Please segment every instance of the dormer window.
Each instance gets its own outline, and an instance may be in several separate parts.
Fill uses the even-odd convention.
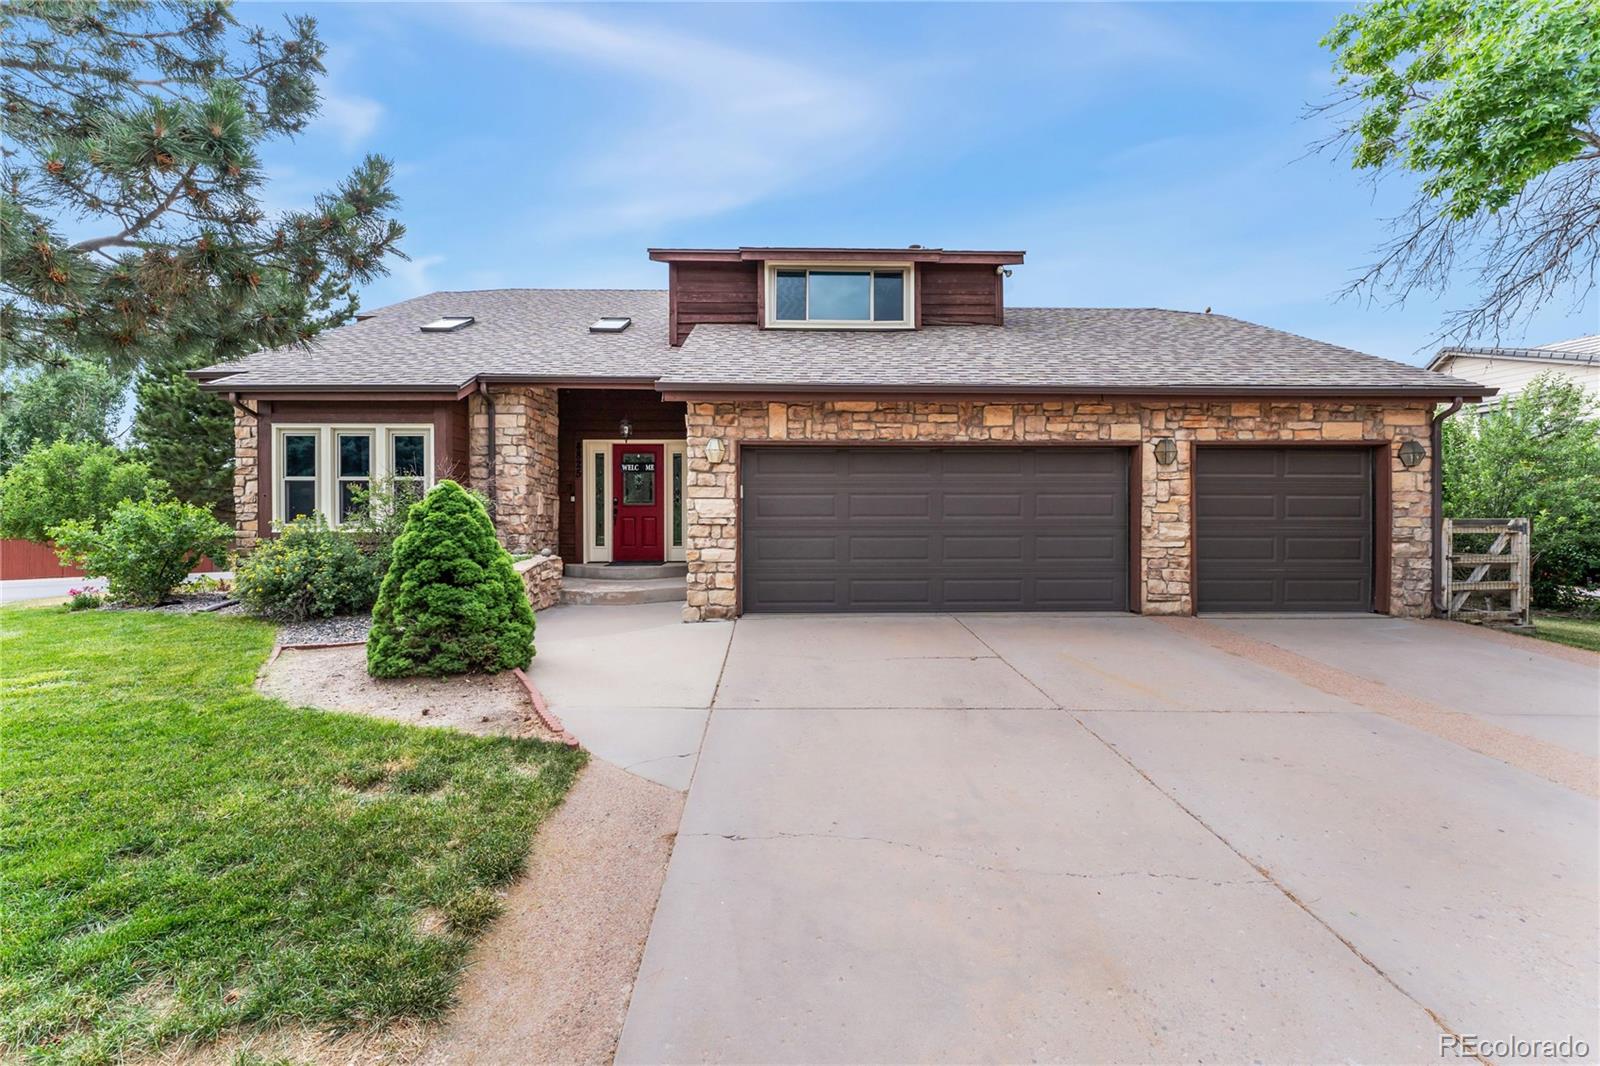
[[[912,327],[912,268],[907,264],[887,266],[831,264],[817,266],[770,264],[767,269],[766,324],[769,328],[899,329]]]

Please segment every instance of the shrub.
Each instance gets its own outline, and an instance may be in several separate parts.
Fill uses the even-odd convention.
[[[319,514],[291,521],[275,538],[265,541],[235,564],[235,594],[252,612],[284,622],[367,610],[374,602],[381,576],[372,558],[362,553],[353,537],[329,527]]]
[[[495,671],[525,666],[533,655],[534,615],[510,556],[499,543],[483,504],[453,481],[444,480],[412,507],[404,530],[394,544],[392,563],[380,589],[367,648],[369,672],[374,676],[444,675],[478,670]]]
[[[394,542],[404,530],[410,508],[421,498],[412,481],[382,478],[373,481],[368,489],[357,493],[356,512],[341,523],[341,531],[353,536],[361,551],[373,560],[379,580],[387,573],[392,555]]]
[[[99,527],[87,520],[66,521],[48,531],[63,559],[81,566],[88,575],[108,578],[110,599],[125,603],[145,606],[158,604],[187,577],[191,567],[202,555],[221,556],[233,532],[202,508],[174,501],[127,500],[121,501]]]
[[[68,590],[69,599],[66,605],[67,609],[73,612],[100,608],[104,603],[104,596],[97,590],[91,587],[70,589]]]
[[[1600,583],[1600,474],[1600,418],[1582,385],[1544,373],[1515,395],[1479,412],[1465,412],[1444,423],[1442,495],[1446,516],[1476,518],[1525,517],[1531,519],[1533,605],[1543,608],[1564,608],[1583,601],[1573,591]]]
[[[153,476],[144,464],[130,459],[113,447],[96,443],[60,441],[31,448],[0,480],[0,536],[42,541],[49,539],[51,528],[66,522],[85,522],[94,527],[106,519],[123,500],[165,499],[168,495],[166,484]]]

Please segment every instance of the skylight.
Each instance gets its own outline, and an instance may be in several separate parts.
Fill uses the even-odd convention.
[[[454,332],[472,324],[476,320],[471,316],[444,316],[424,324],[419,328],[425,332]]]
[[[590,325],[589,331],[596,333],[620,333],[631,325],[631,317],[616,316],[600,317]]]

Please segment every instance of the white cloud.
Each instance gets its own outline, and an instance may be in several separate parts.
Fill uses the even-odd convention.
[[[320,121],[335,133],[343,147],[348,150],[359,147],[375,130],[384,115],[383,104],[366,97],[338,92],[326,87],[322,95]]]
[[[329,50],[323,61],[328,73],[320,87],[321,103],[316,125],[332,133],[346,150],[353,150],[361,146],[377,128],[385,113],[384,105],[374,99],[348,91],[344,86],[354,62],[353,54],[347,49],[335,47]]]
[[[890,133],[894,114],[884,103],[892,95],[858,75],[829,71],[782,57],[640,23],[633,15],[625,25],[566,8],[508,6],[452,7],[451,21],[486,42],[579,62],[642,86],[629,98],[638,103],[579,149],[581,157],[569,174],[588,210],[564,219],[563,225],[590,231],[654,227],[680,219],[707,216],[748,205],[870,157]],[[894,95],[909,91],[903,82]]]
[[[397,299],[407,299],[435,291],[438,286],[430,277],[430,270],[446,261],[443,255],[414,255],[405,260],[397,258],[389,259],[390,275],[388,288],[394,292]]]

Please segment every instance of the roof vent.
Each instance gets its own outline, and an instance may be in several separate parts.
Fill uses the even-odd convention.
[[[471,316],[443,316],[430,322],[424,324],[419,328],[424,332],[453,332],[458,331],[474,323],[475,319]]]
[[[631,317],[619,316],[607,316],[598,319],[590,325],[589,331],[593,333],[619,333],[627,329],[632,323]]]

